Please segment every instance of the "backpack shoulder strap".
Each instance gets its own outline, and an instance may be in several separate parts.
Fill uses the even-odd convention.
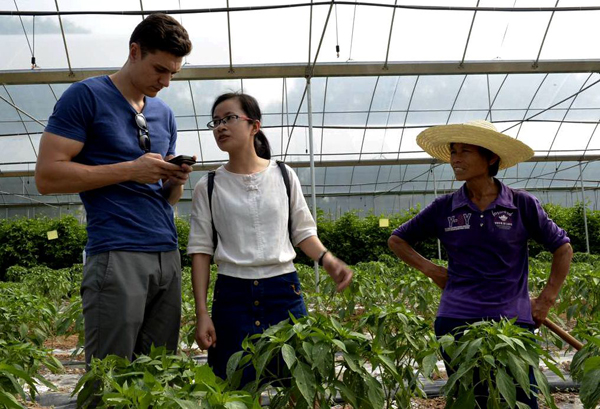
[[[211,216],[211,220],[213,236],[213,241],[214,249],[216,249],[218,241],[218,237],[214,222],[214,219],[212,209],[212,196],[214,188],[214,181],[216,173],[214,170],[208,173],[208,185],[207,185],[209,205],[209,209]]]
[[[282,161],[277,160],[276,162],[281,171],[286,190],[287,195],[289,204],[288,221],[288,228],[290,241],[292,241],[292,229],[291,206],[291,188],[289,176],[285,163]]]

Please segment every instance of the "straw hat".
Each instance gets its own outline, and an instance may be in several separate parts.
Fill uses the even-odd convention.
[[[504,169],[529,159],[535,154],[529,146],[522,142],[499,132],[492,123],[481,120],[477,120],[462,124],[444,125],[431,127],[420,133],[417,137],[417,144],[426,152],[432,156],[445,162],[450,162],[450,143],[464,143],[479,146],[487,149],[499,156],[500,160],[499,169]]]

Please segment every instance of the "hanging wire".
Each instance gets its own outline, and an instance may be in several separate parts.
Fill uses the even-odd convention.
[[[27,34],[23,20],[21,15],[19,15],[20,22],[31,54],[31,68],[33,69],[39,67],[36,65],[35,56],[35,14],[33,17],[33,32],[32,37],[33,47],[29,40],[29,36]],[[19,12],[19,9],[16,0],[13,0],[17,12]]]
[[[33,58],[33,50],[28,37],[23,21],[22,17],[20,14],[19,17],[23,31],[25,35],[28,46],[30,50],[30,52]],[[17,12],[19,12],[19,9],[16,0],[13,0]]]
[[[189,63],[187,59],[188,56],[186,54],[184,57],[184,61],[183,65],[188,65]],[[180,16],[180,23],[183,27],[183,13],[181,13]],[[178,0],[178,6],[180,11],[182,10],[181,5],[181,0]]]
[[[357,0],[356,1],[354,7],[353,20],[352,24],[351,37],[349,51],[349,57],[347,61],[348,62],[352,60],[351,56],[353,44],[354,29],[355,27],[356,14],[357,4],[356,5]]]
[[[40,67],[36,64],[35,51],[35,16],[33,16],[33,24],[32,41],[33,45],[31,63],[31,68],[33,69],[38,68]]]
[[[506,25],[505,30],[503,35],[502,40],[500,47],[500,50],[502,50],[504,44],[508,29],[510,25],[510,16]],[[515,0],[512,7],[515,8],[517,1],[518,0]],[[499,55],[496,57],[499,59],[502,57]]]
[[[337,10],[338,8],[336,3],[335,8],[335,15],[336,33],[336,50],[337,58],[339,58],[340,54],[339,38],[338,25],[338,15]]]

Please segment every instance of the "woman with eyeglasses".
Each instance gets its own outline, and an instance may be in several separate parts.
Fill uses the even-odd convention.
[[[328,252],[317,236],[316,226],[304,198],[298,176],[286,165],[282,168],[271,157],[269,142],[261,129],[261,112],[257,102],[252,96],[240,93],[228,93],[218,97],[212,107],[212,120],[207,126],[212,129],[218,147],[229,154],[229,162],[215,170],[211,194],[209,194],[209,176],[202,177],[194,189],[188,251],[192,256],[192,275],[197,317],[196,341],[201,348],[208,349],[208,362],[219,377],[226,378],[226,366],[231,355],[242,350],[242,342],[246,336],[263,332],[269,326],[289,318],[289,312],[298,318],[307,314],[299,280],[293,262],[296,255],[294,245],[314,260],[318,260],[337,285],[338,292],[344,290],[351,282],[352,272],[343,262]],[[207,289],[209,285],[211,255],[218,266],[218,277],[215,283],[212,318],[207,309]],[[255,371],[249,366],[243,373],[242,386],[254,379]],[[288,197],[283,171],[287,172],[289,187]],[[277,362],[272,362],[269,370],[277,373]]]

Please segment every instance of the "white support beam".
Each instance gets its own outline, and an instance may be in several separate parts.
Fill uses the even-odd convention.
[[[441,62],[390,62],[384,67],[384,62],[360,63],[320,63],[309,69],[311,77],[345,77],[399,75],[446,75],[491,74],[542,73],[571,73],[600,72],[600,60],[578,60],[540,61],[535,69],[533,64],[529,61],[497,61],[465,62],[461,67],[459,61]],[[307,66],[303,63],[296,64],[235,65],[232,73],[229,65],[217,66],[185,66],[173,80],[204,80],[258,78],[304,78],[307,74]],[[11,85],[22,84],[71,83],[95,76],[108,75],[115,72],[120,68],[73,69],[72,75],[65,69],[47,69],[0,71],[0,84]]]

